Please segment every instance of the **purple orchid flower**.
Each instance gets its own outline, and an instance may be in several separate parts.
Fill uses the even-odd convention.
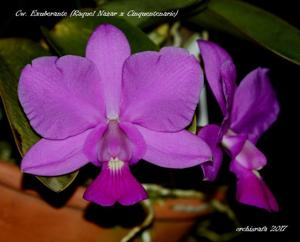
[[[269,127],[277,118],[279,111],[279,105],[275,93],[267,76],[268,69],[258,68],[249,73],[237,88],[235,83],[236,75],[235,65],[227,52],[216,44],[206,41],[199,41],[200,52],[204,63],[204,67],[207,80],[224,116],[221,126],[211,124],[206,126],[199,131],[198,136],[207,141],[211,148],[213,153],[214,161],[201,164],[204,175],[204,179],[211,181],[215,179],[220,168],[223,156],[221,146],[228,153],[232,160],[230,164],[230,171],[234,173],[237,177],[237,200],[242,203],[255,206],[266,209],[270,211],[278,211],[278,206],[276,200],[258,172],[261,168],[265,166],[267,161],[263,153],[256,148],[255,144],[258,139]]]
[[[143,187],[131,174],[129,166],[143,159],[159,166],[173,168],[184,168],[194,166],[211,159],[211,150],[205,142],[183,129],[191,122],[203,81],[203,75],[196,59],[181,48],[163,48],[160,52],[148,51],[130,55],[130,46],[124,34],[117,28],[108,24],[103,24],[94,31],[88,41],[86,49],[86,58],[69,55],[61,57],[41,57],[33,60],[31,65],[27,65],[22,71],[19,84],[19,99],[32,126],[43,138],[29,150],[23,158],[21,167],[24,172],[44,176],[55,176],[69,173],[80,168],[89,162],[102,168],[100,174],[87,189],[84,195],[85,199],[104,206],[109,206],[117,202],[127,206],[145,199],[147,195]]]

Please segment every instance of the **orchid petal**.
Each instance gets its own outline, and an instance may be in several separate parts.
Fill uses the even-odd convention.
[[[241,83],[237,89],[235,94],[234,101],[231,118],[231,127],[235,132],[247,134],[249,139],[254,143],[255,143],[262,133],[266,131],[269,127],[277,118],[279,111],[279,105],[274,91],[268,78],[267,74],[268,70],[267,69],[257,68],[248,74]]]
[[[233,160],[230,167],[231,171],[236,174],[238,180],[237,183],[237,191],[236,196],[238,201],[245,204],[254,206],[265,209],[269,211],[277,211],[279,210],[277,202],[274,196],[270,190],[257,171],[249,170],[240,165],[234,160]]]
[[[95,165],[100,166],[102,162],[110,160],[113,157],[117,157],[120,159],[130,163],[130,164],[135,163],[140,160],[143,156],[146,150],[146,145],[143,137],[134,125],[126,122],[120,123],[112,121],[104,125],[100,125],[91,132],[88,137],[85,143],[84,147],[84,151],[89,160],[95,164]]]
[[[64,140],[52,140],[42,139],[34,145],[31,148],[26,154],[23,159],[21,164],[21,168],[23,172],[42,176],[56,176],[65,174],[70,173],[78,169],[88,163],[88,158],[84,154],[82,150],[86,139],[91,132],[91,129],[81,134],[68,138]]]
[[[128,138],[130,142],[130,145],[129,143],[132,153],[132,155],[130,159],[130,164],[138,162],[141,158],[142,159],[146,151],[146,144],[144,139],[142,135],[136,127],[136,126],[130,123],[125,122],[121,122],[120,125],[120,127],[124,132]]]
[[[89,128],[96,126],[96,124],[103,121],[105,109],[101,92],[101,84],[97,69],[93,63],[82,57],[74,56],[65,56],[60,58],[54,57],[41,57],[33,60],[31,65],[27,65],[22,71],[20,79],[18,92],[20,101],[26,114],[30,121],[32,127],[42,136],[49,139],[62,139],[79,134]]]
[[[135,54],[128,58],[124,64],[123,79],[123,94],[121,104],[121,117],[125,120],[156,131],[169,131],[173,132],[183,129],[191,122],[198,100],[203,81],[202,73],[200,69],[200,65],[194,57],[184,50],[179,48],[167,47],[158,52],[148,51]]]
[[[230,155],[230,157],[234,158],[235,157],[241,152],[247,140],[248,136],[244,134],[238,134],[232,131],[233,130],[228,130],[223,136],[221,142],[223,146]]]
[[[224,117],[227,117],[231,109],[234,93],[236,86],[235,82],[236,78],[236,71],[235,66],[229,54],[222,48],[216,44],[208,41],[198,41],[201,56],[203,60],[204,64],[205,73],[207,80],[214,95],[223,113]]]
[[[229,151],[231,157],[242,166],[247,169],[253,170],[252,169],[258,170],[265,166],[267,162],[265,155],[250,141],[249,141],[245,135],[240,135],[234,134],[231,130],[224,135],[222,142],[223,146]]]
[[[103,81],[104,95],[106,107],[107,115],[110,118],[117,118],[119,114],[119,107],[121,92],[122,69],[125,60],[129,57],[130,53],[130,47],[127,39],[123,32],[117,28],[112,25],[108,24],[103,24],[94,30],[94,31],[88,41],[86,49],[86,57],[95,63],[97,67],[101,77]]]
[[[147,146],[146,152],[143,158],[144,159],[149,162],[162,167],[173,168],[185,168],[195,166],[212,159],[211,151],[208,145],[200,138],[196,136],[185,130],[171,133],[151,131],[140,126],[136,126],[140,132],[143,136]]]
[[[253,169],[258,170],[265,166],[267,162],[267,160],[264,154],[258,149],[256,147],[254,144],[247,140],[244,144],[244,145],[241,151],[235,158],[236,162],[237,162],[244,167],[248,169]]]
[[[84,144],[83,151],[86,156],[90,162],[97,166],[100,166],[101,164],[98,158],[99,148],[99,142],[102,138],[108,127],[107,124],[102,124],[100,125],[99,125],[91,131],[86,140]]]
[[[212,151],[213,157],[213,161],[211,161],[201,164],[201,167],[203,171],[204,176],[204,180],[213,181],[216,177],[220,169],[222,163],[223,153],[219,145],[218,135],[220,127],[216,125],[208,125],[202,128],[201,128],[198,134],[199,137],[201,138],[208,144]]]
[[[84,199],[95,203],[104,206],[111,206],[117,202],[123,205],[132,205],[147,198],[147,194],[145,190],[141,184],[137,181],[131,173],[128,164],[124,162],[120,161],[115,161],[118,162],[115,166],[109,166],[109,162],[104,163],[100,174],[88,187],[84,194]]]

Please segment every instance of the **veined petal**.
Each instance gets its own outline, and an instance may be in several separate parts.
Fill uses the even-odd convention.
[[[128,138],[130,142],[129,144],[132,151],[132,155],[129,162],[132,164],[137,162],[141,159],[142,159],[146,151],[146,144],[144,139],[142,135],[136,127],[136,126],[130,123],[125,122],[121,122],[120,125],[120,127],[124,132]]]
[[[237,191],[236,196],[238,201],[245,204],[254,206],[265,209],[269,211],[279,211],[278,204],[274,196],[270,190],[257,171],[253,170],[249,170],[240,165],[234,159],[231,164],[230,169],[237,177]]]
[[[110,118],[114,118],[118,117],[119,113],[119,109],[121,90],[122,70],[124,62],[130,54],[131,50],[127,39],[123,32],[114,26],[109,24],[102,24],[94,31],[88,41],[86,49],[86,57],[95,63],[97,67],[103,82],[104,95],[106,107],[107,115]]]
[[[234,98],[234,101],[231,118],[231,127],[235,132],[247,134],[250,140],[255,143],[262,133],[269,128],[270,125],[276,120],[279,113],[279,105],[274,91],[268,78],[267,74],[268,70],[261,68],[257,68],[248,74],[240,84],[236,91]]]
[[[103,164],[101,172],[97,178],[91,183],[87,189],[84,194],[84,199],[93,202],[102,206],[111,206],[117,202],[123,205],[132,205],[143,200],[147,198],[147,194],[145,190],[141,184],[135,179],[131,173],[129,168],[128,163],[124,162],[120,160],[112,160]]]
[[[236,78],[236,71],[235,66],[229,54],[222,48],[216,44],[208,41],[198,41],[201,56],[203,60],[205,73],[207,80],[212,91],[223,113],[224,117],[227,117],[231,109],[234,93],[236,86],[235,82]]]
[[[26,154],[23,159],[21,164],[21,168],[23,172],[42,176],[56,176],[66,174],[76,170],[88,163],[88,159],[83,152],[83,148],[85,140],[91,132],[91,129],[81,134],[68,138],[64,140],[52,140],[42,139],[34,145],[31,148]]]
[[[213,156],[213,160],[202,164],[201,165],[202,171],[203,169],[204,180],[213,181],[216,177],[218,173],[222,163],[223,153],[219,145],[220,145],[218,137],[220,127],[216,125],[208,125],[202,128],[201,128],[198,134],[198,136],[204,140],[207,143],[211,149]]]
[[[105,109],[101,89],[101,81],[97,70],[94,64],[85,58],[77,56],[65,56],[60,58],[54,57],[41,57],[33,60],[31,65],[27,65],[23,70],[21,74],[18,90],[19,98],[26,114],[30,121],[32,127],[42,136],[49,139],[64,139],[71,136],[79,134],[89,128],[96,126],[96,124],[104,120]]]
[[[108,127],[108,125],[106,124],[100,124],[89,133],[84,144],[83,151],[86,156],[90,162],[97,166],[100,166],[101,164],[98,157],[100,140],[102,139],[103,135],[106,131]]]
[[[212,154],[210,149],[208,145],[200,138],[196,136],[185,130],[182,131],[169,133],[165,132],[158,132],[147,129],[140,126],[136,126],[144,138],[147,148],[146,152],[143,158],[144,159],[149,162],[162,167],[173,168],[185,168],[195,166],[207,161],[212,160]]]
[[[133,151],[131,145],[131,143],[129,139],[126,134],[122,131],[119,125],[119,122],[115,120],[111,121],[109,121],[107,130],[105,132],[102,137],[99,141],[98,156],[98,160],[102,162],[108,161],[113,158],[119,159],[127,162],[131,159]]]
[[[123,77],[123,85],[121,105],[121,117],[122,119],[156,131],[169,131],[173,132],[183,129],[191,122],[199,97],[201,86],[202,88],[203,78],[199,63],[194,57],[184,50],[179,48],[168,47],[162,49],[160,52],[148,51],[135,54],[128,58],[124,64]]]

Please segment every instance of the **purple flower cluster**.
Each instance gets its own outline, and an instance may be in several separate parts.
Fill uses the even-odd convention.
[[[184,129],[191,121],[198,102],[204,78],[203,73],[197,60],[184,49],[171,47],[162,48],[160,52],[148,51],[132,54],[126,36],[117,28],[108,24],[102,24],[92,34],[87,44],[85,57],[69,55],[61,57],[42,57],[35,59],[23,69],[20,77],[18,93],[21,104],[34,130],[43,137],[24,156],[21,167],[24,172],[44,176],[54,176],[66,174],[76,170],[90,162],[101,168],[101,172],[85,191],[84,198],[103,206],[110,206],[117,202],[123,205],[130,205],[147,198],[147,194],[143,187],[130,172],[130,166],[142,159],[162,167],[175,168],[183,168],[201,165],[206,179],[213,180],[216,176],[221,164],[223,148],[233,158],[229,169],[237,175],[238,181],[237,196],[239,201],[271,210],[277,210],[277,204],[272,194],[266,186],[257,171],[267,163],[265,157],[254,145],[260,134],[264,132],[276,118],[279,110],[276,98],[264,69],[253,70],[236,89],[235,85],[235,68],[229,55],[221,48],[211,42],[200,42],[201,55],[204,61],[204,73],[224,115],[224,120],[220,126],[209,125],[201,129],[198,135],[194,135]]]
[[[235,83],[236,77],[236,71],[235,66],[231,58],[227,52],[216,44],[206,41],[199,41],[200,52],[203,60],[206,77],[210,87],[220,107],[224,117],[220,126],[212,124],[206,126],[198,132],[198,136],[205,140],[210,146],[213,153],[213,161],[201,164],[205,179],[212,181],[216,177],[221,165],[224,150],[231,158],[230,169],[237,177],[237,200],[243,203],[266,209],[270,211],[278,211],[278,206],[276,200],[271,192],[261,177],[258,171],[267,164],[267,160],[263,153],[256,148],[255,143],[259,138],[277,118],[279,111],[279,105],[275,94],[267,75],[268,69],[258,68],[249,73],[241,82],[237,88]]]

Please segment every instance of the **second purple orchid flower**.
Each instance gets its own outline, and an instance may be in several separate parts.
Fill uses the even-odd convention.
[[[223,154],[222,150],[226,151],[232,160],[230,164],[230,171],[236,175],[237,179],[237,200],[246,204],[266,209],[270,211],[278,211],[278,205],[275,198],[263,180],[258,171],[266,165],[267,160],[263,153],[256,148],[255,144],[259,138],[277,118],[279,111],[279,105],[275,94],[267,75],[268,69],[258,68],[249,73],[242,81],[238,87],[236,87],[236,69],[231,57],[223,48],[211,42],[205,41],[199,41],[200,52],[203,59],[206,78],[213,93],[220,107],[224,117],[220,126],[210,124],[201,129],[197,135],[207,141],[211,148],[213,153],[213,162],[208,162],[201,165],[206,180],[211,181],[215,179],[221,166]]]

